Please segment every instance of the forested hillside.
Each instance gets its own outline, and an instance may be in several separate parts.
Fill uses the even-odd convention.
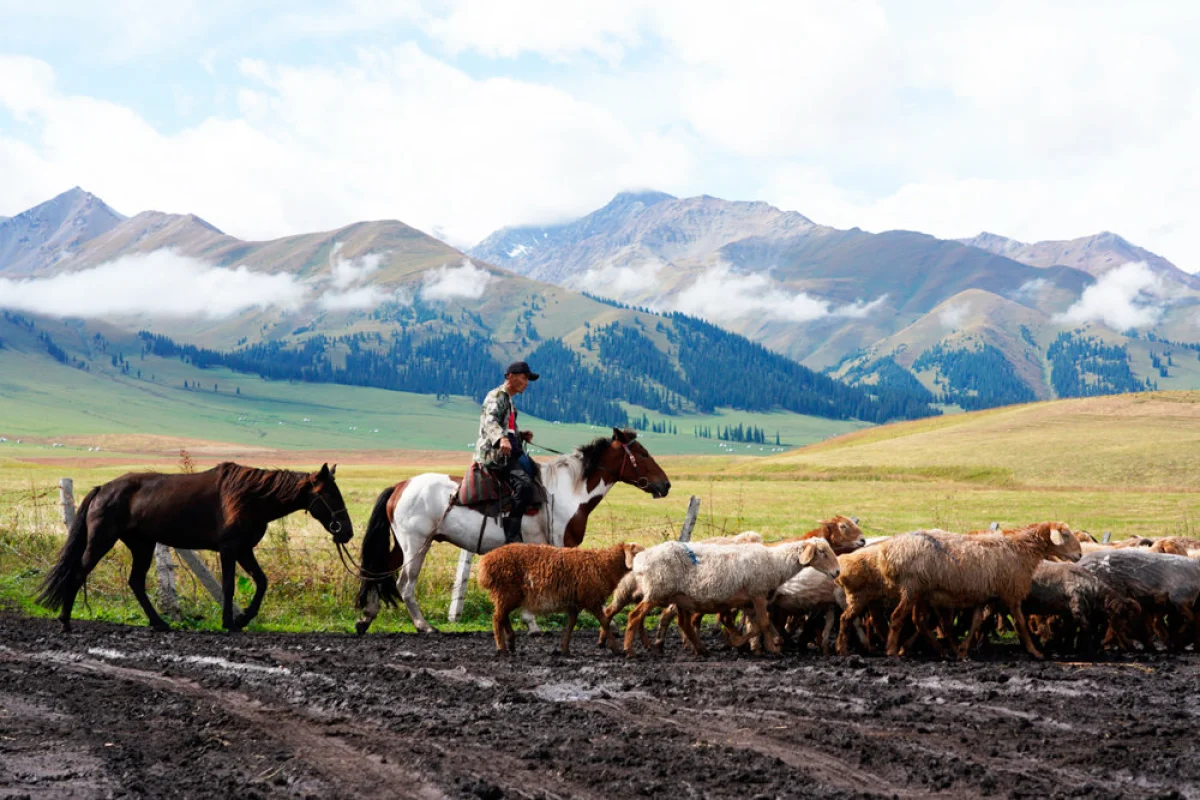
[[[783,410],[835,419],[857,419],[874,423],[933,415],[939,413],[901,387],[856,388],[816,373],[735,334],[678,313],[658,318],[656,330],[669,344],[664,352],[637,326],[613,322],[586,335],[583,350],[597,359],[586,359],[558,338],[543,341],[526,358],[544,378],[529,387],[522,407],[541,418],[622,426],[631,422],[622,402],[667,414],[708,413],[721,406],[748,411]],[[166,357],[178,357],[199,367],[219,366],[272,379],[340,383],[423,393],[466,395],[477,399],[499,383],[503,365],[491,355],[491,339],[478,334],[436,333],[417,338],[410,330],[396,330],[391,335],[359,333],[336,337],[317,334],[298,342],[270,341],[223,352],[179,343],[166,336],[140,331],[141,352]]]

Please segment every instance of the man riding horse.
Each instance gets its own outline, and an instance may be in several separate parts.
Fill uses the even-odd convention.
[[[517,413],[512,399],[526,390],[530,381],[536,381],[540,376],[532,372],[525,361],[517,361],[507,367],[503,384],[489,392],[482,404],[479,435],[474,454],[474,462],[508,486],[512,494],[508,515],[502,521],[505,543],[521,542],[522,518],[534,499],[536,466],[530,457],[524,453],[524,444],[533,440],[533,434],[528,431],[520,431],[517,425]]]

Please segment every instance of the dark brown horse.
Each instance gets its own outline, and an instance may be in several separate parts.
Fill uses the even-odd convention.
[[[158,542],[181,549],[215,550],[220,553],[223,589],[223,627],[231,631],[242,630],[258,613],[268,582],[252,551],[265,535],[268,522],[305,509],[340,543],[349,542],[354,532],[332,470],[327,464],[313,474],[284,470],[261,470],[226,462],[206,471],[193,474],[130,473],[93,489],[82,501],[57,562],[42,584],[38,602],[49,609],[61,609],[59,617],[63,632],[69,631],[73,603],[88,574],[119,539],[129,548],[133,558],[129,584],[155,630],[170,630],[149,601],[144,582]],[[236,563],[255,581],[256,591],[248,608],[235,619],[232,613]]]
[[[499,521],[469,507],[447,505],[459,489],[459,480],[443,474],[425,473],[386,488],[378,498],[364,534],[362,549],[363,578],[357,602],[364,612],[355,629],[363,634],[380,611],[380,600],[392,606],[402,599],[418,632],[435,631],[423,616],[415,598],[416,581],[432,541],[446,541],[475,553],[485,553],[505,543]],[[613,429],[612,437],[602,437],[539,465],[547,500],[537,514],[523,519],[523,542],[575,547],[583,542],[589,515],[617,483],[629,484],[660,499],[667,496],[671,486],[667,476],[631,430]]]

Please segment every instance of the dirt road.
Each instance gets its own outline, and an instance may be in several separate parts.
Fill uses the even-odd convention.
[[[77,622],[77,633],[59,636],[55,624],[0,612],[0,797],[399,797],[752,797],[975,796],[1200,797],[1200,656],[1161,656],[1097,665],[1034,663],[1013,651],[992,662],[961,664],[804,656],[764,659],[732,655],[713,640],[714,657],[697,660],[672,647],[667,656],[630,661],[594,650],[591,632],[578,634],[572,657],[550,655],[557,637],[520,637],[517,656],[497,659],[485,634],[409,635],[153,634],[146,629]]]

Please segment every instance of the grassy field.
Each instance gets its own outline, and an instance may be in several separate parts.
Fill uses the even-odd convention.
[[[187,447],[193,452],[216,451],[248,454],[276,450],[369,451],[407,449],[470,452],[477,434],[479,407],[474,400],[458,396],[440,401],[433,396],[341,385],[270,381],[221,369],[200,370],[179,360],[153,357],[130,361],[143,375],[93,374],[15,351],[0,349],[0,435],[10,440],[0,447],[0,458],[13,453],[18,437],[26,444],[49,445],[61,443],[86,454],[88,446],[111,450],[136,440],[138,452],[149,448],[149,436],[159,437],[154,448],[161,454]],[[644,433],[644,439],[654,452],[681,454],[728,453],[717,441],[693,437],[693,426],[756,425],[792,447],[862,428],[864,424],[786,413],[745,413],[726,410],[714,415],[673,418],[680,435]],[[601,430],[589,425],[557,424],[526,417],[524,426],[535,431],[539,442],[560,451],[593,439]],[[737,451],[764,455],[771,449],[742,446]]]
[[[593,514],[585,547],[629,540],[651,544],[676,535],[691,494],[702,500],[697,537],[757,529],[769,540],[804,532],[818,519],[837,513],[858,516],[868,536],[933,525],[957,531],[1055,518],[1096,533],[1200,536],[1200,392],[1136,395],[1036,404],[862,430],[798,450],[767,457],[678,455],[658,459],[674,482],[670,498],[657,501],[628,486],[617,487]],[[80,490],[137,467],[178,468],[177,459],[146,451],[130,456],[56,451],[52,459],[44,449],[37,454],[0,450],[0,495],[0,594],[6,602],[42,614],[29,600],[64,537],[54,489],[60,476],[72,476]],[[259,552],[272,584],[257,627],[352,631],[354,581],[343,572],[328,536],[312,521],[300,514],[273,525]],[[464,452],[369,452],[342,461],[337,477],[360,535],[372,502],[382,488],[416,472],[459,470]],[[129,558],[120,546],[105,561],[89,585],[91,609],[77,608],[78,615],[146,624],[124,583]],[[430,620],[444,625],[457,550],[436,544],[423,573],[419,596]],[[211,628],[220,616],[193,581],[184,580],[188,611],[202,619],[188,623]],[[310,468],[329,454],[280,450],[264,452],[259,462]],[[472,585],[463,627],[487,627],[489,611],[486,598]],[[404,612],[386,612],[372,630],[412,630]],[[213,464],[219,453],[195,454],[198,469]]]

